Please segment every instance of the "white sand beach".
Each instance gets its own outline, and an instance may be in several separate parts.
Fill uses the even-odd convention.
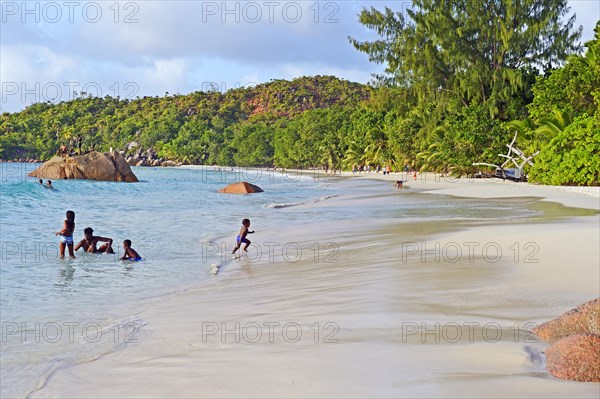
[[[600,210],[600,188],[562,188],[489,180],[443,179],[430,174],[407,179],[404,190],[396,190],[393,184],[401,175],[366,174],[338,181],[348,194],[303,207],[376,205],[392,201],[411,191],[475,198],[504,198],[542,209],[553,215],[563,213],[563,206],[585,208],[578,216],[535,221],[501,221],[458,227],[441,223],[397,223],[392,220],[347,220],[343,214],[337,222],[288,227],[256,233],[250,238],[263,249],[262,255],[227,262],[216,276],[185,291],[149,302],[137,315],[147,323],[136,335],[140,342],[90,361],[54,372],[32,396],[41,398],[56,397],[459,397],[593,398],[598,396],[599,384],[567,382],[549,376],[544,369],[544,344],[525,330],[600,295],[600,217],[596,211]]]

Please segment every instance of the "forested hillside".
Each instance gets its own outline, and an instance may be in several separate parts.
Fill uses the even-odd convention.
[[[77,99],[56,104],[36,103],[17,113],[4,113],[0,120],[0,159],[36,158],[44,160],[54,155],[62,144],[77,148],[79,143],[83,150],[127,149],[130,153],[153,147],[161,157],[176,161],[199,164],[271,165],[273,161],[273,135],[276,125],[280,131],[289,121],[301,120],[306,112],[321,112],[332,107],[336,109],[354,109],[370,97],[371,87],[342,80],[330,76],[301,77],[292,81],[277,80],[250,88],[241,88],[225,92],[196,92],[185,95],[166,95],[162,97],[147,97],[131,100],[108,97],[99,98],[80,93]]]

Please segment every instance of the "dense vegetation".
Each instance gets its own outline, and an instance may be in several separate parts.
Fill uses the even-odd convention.
[[[463,174],[477,171],[472,162],[502,163],[497,154],[506,152],[505,144],[519,131],[517,145],[528,154],[541,151],[529,175],[530,180],[548,184],[600,185],[600,21],[597,25],[595,39],[585,44],[588,49],[583,56],[576,44],[581,32],[573,29],[574,18],[561,22],[568,11],[565,0],[518,0],[445,1],[415,0],[406,17],[390,10],[363,9],[359,22],[378,33],[382,39],[366,43],[350,37],[350,42],[360,51],[367,53],[372,61],[386,64],[386,73],[369,86],[325,76],[305,77],[289,81],[278,80],[252,87],[220,92],[204,92],[127,100],[82,96],[70,102],[33,104],[20,112],[0,116],[0,159],[33,157],[48,159],[62,143],[68,144],[80,136],[84,147],[106,150],[111,147],[134,152],[152,147],[161,157],[188,163],[250,166],[317,167],[348,170],[360,165],[390,166],[397,171],[407,165],[423,170]]]
[[[593,121],[598,119],[600,76],[599,54],[600,22],[596,26],[596,38],[586,44],[588,51],[581,57],[577,43],[582,29],[573,30],[574,16],[563,22],[569,11],[566,0],[527,0],[511,1],[497,0],[461,1],[414,0],[406,15],[387,9],[381,11],[371,8],[360,13],[360,22],[379,34],[380,40],[365,43],[351,37],[350,42],[359,50],[368,54],[371,60],[386,65],[386,74],[378,77],[381,84],[389,88],[405,103],[395,109],[396,134],[406,138],[405,132],[413,136],[416,153],[413,161],[421,168],[437,171],[452,171],[458,174],[473,171],[473,161],[503,163],[496,154],[507,152],[504,144],[509,142],[516,131],[520,133],[516,144],[529,155],[540,150],[540,162],[536,163],[529,177],[533,181],[552,184],[600,184],[599,148],[587,142],[598,142],[598,130]],[[567,165],[575,158],[583,158],[575,165]]]
[[[75,146],[80,137],[84,151],[90,148],[107,151],[111,147],[132,152],[153,147],[161,157],[188,163],[232,165],[272,165],[275,153],[284,164],[305,167],[319,165],[314,159],[316,152],[310,158],[296,153],[303,150],[274,150],[275,140],[283,144],[292,134],[293,122],[310,121],[313,116],[358,108],[361,101],[368,98],[371,89],[367,86],[326,76],[298,78],[292,81],[277,80],[251,88],[241,88],[224,93],[216,92],[196,92],[186,95],[170,95],[124,100],[107,96],[103,98],[92,97],[82,93],[74,100],[57,104],[37,103],[18,113],[4,113],[0,118],[0,159],[27,158],[47,159],[55,154],[61,144]],[[319,130],[312,133],[317,136],[325,131]],[[337,129],[328,125],[320,129]],[[318,138],[313,144],[325,141]],[[135,142],[140,146],[128,146]],[[314,124],[323,124],[315,119]]]

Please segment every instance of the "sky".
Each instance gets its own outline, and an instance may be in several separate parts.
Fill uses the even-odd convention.
[[[134,99],[138,96],[159,96],[213,90],[224,91],[243,86],[250,86],[276,79],[290,80],[299,76],[332,75],[351,81],[366,83],[372,81],[372,74],[382,72],[383,66],[368,62],[368,56],[355,50],[348,40],[348,36],[363,40],[372,40],[378,37],[358,22],[358,15],[363,7],[374,7],[382,11],[386,6],[396,11],[403,11],[411,5],[411,1],[319,1],[315,0],[199,1],[192,0],[82,1],[73,0],[41,1],[0,1],[0,112],[16,112],[35,102],[68,101],[74,97],[74,92]],[[577,16],[576,24],[583,26],[582,42],[592,39],[594,25],[600,18],[600,0],[569,0],[570,11]]]

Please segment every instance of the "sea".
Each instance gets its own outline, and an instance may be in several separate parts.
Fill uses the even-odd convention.
[[[391,219],[398,221],[441,220],[484,221],[534,217],[544,212],[522,206],[519,202],[477,200],[459,201],[448,197],[411,193],[410,187],[403,188],[405,195],[387,203],[368,204],[381,182],[362,181],[364,201],[363,206],[313,206],[347,194],[348,187],[342,178],[311,172],[221,167],[132,168],[140,183],[123,183],[77,180],[59,180],[53,182],[55,189],[49,189],[26,175],[39,165],[23,163],[2,163],[0,181],[0,318],[1,324],[0,391],[1,397],[27,397],[55,373],[77,363],[97,358],[118,350],[143,338],[145,322],[139,313],[153,302],[200,284],[209,279],[220,278],[214,272],[228,261],[244,217],[251,219],[252,240],[260,240],[260,230],[291,229],[295,226],[343,219],[356,220],[357,229],[362,220]],[[61,229],[68,209],[76,212],[74,242],[83,238],[83,228],[92,227],[95,235],[113,238],[114,255],[76,253],[76,259],[59,259],[57,231]],[[246,181],[264,188],[264,193],[248,195],[220,194],[217,189],[237,181]],[[130,239],[143,260],[139,262],[120,261],[124,239]],[[395,189],[390,181],[390,192]]]

